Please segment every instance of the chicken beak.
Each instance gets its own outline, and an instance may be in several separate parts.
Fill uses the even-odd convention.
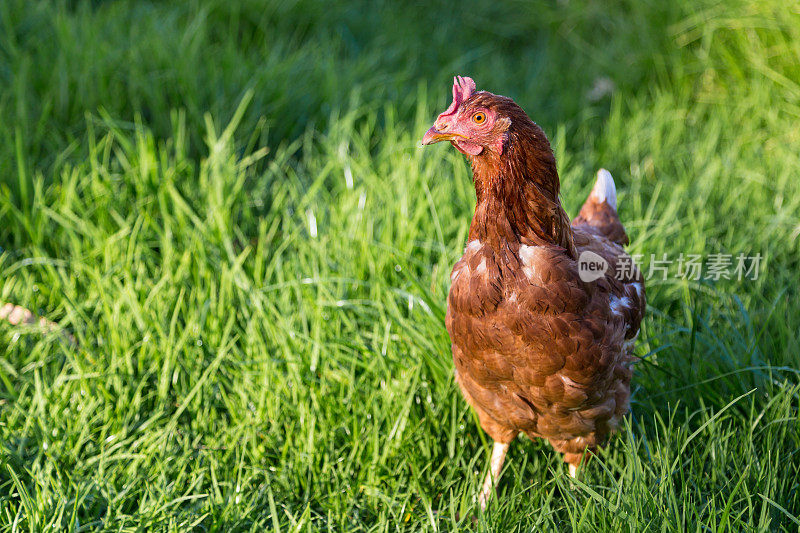
[[[443,141],[449,141],[454,139],[460,135],[452,133],[446,133],[438,131],[434,126],[429,129],[425,134],[421,142],[422,145],[428,145]]]

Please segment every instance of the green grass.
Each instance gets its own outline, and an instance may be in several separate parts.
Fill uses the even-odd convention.
[[[797,285],[800,260],[800,13],[792,0],[712,2],[516,2],[500,7],[375,3],[269,2],[57,2],[10,0],[0,3],[0,300],[23,305],[71,330],[77,346],[57,334],[0,324],[0,531],[307,531],[485,530],[500,531],[796,531],[800,525],[800,296]],[[423,132],[449,101],[449,76],[471,74],[482,88],[514,97],[548,133],[558,157],[565,208],[575,215],[599,165],[610,169],[618,182],[621,215],[647,270],[650,254],[728,253],[764,256],[758,280],[650,280],[630,419],[581,481],[572,484],[556,454],[544,444],[520,439],[513,444],[496,503],[480,515],[471,501],[485,466],[488,443],[452,381],[449,342],[442,320],[451,267],[462,251],[474,198],[467,164],[453,149],[418,147]],[[601,76],[613,80],[614,90],[591,100],[586,96]]]

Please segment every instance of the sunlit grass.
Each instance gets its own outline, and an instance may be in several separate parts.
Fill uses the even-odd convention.
[[[0,24],[15,29],[0,40],[0,119],[0,298],[34,309],[74,333],[76,346],[59,336],[0,323],[0,531],[57,530],[170,531],[439,530],[718,531],[796,531],[800,523],[800,382],[798,275],[800,268],[800,151],[798,147],[800,19],[791,3],[753,3],[665,7],[654,3],[522,5],[456,14],[440,5],[410,21],[390,5],[327,12],[314,3],[260,5],[115,3],[71,9],[11,2],[0,7]],[[646,269],[651,254],[720,253],[763,255],[762,273],[756,281],[650,281],[649,309],[639,346],[631,418],[581,480],[573,483],[549,446],[520,438],[512,447],[497,501],[482,515],[471,502],[488,454],[485,438],[455,386],[443,316],[450,269],[463,248],[474,199],[468,167],[458,153],[443,146],[421,149],[417,142],[448,97],[448,74],[472,73],[481,87],[514,96],[551,137],[560,164],[564,206],[575,215],[599,166],[609,167],[618,183],[622,218]],[[614,81],[615,90],[593,102],[586,95],[601,74]],[[508,24],[484,25],[481,16],[509,16]]]

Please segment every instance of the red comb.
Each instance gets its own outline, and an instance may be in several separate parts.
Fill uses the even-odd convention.
[[[476,90],[476,85],[473,79],[469,77],[456,76],[454,77],[453,92],[453,100],[452,102],[445,112],[439,115],[439,117],[448,116],[454,114],[460,105],[471,96]]]

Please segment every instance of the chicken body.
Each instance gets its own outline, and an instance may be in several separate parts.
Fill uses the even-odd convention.
[[[578,224],[572,229],[578,253],[593,252],[606,260],[610,272],[598,280],[588,283],[580,279],[578,263],[559,246],[506,243],[499,250],[476,239],[468,242],[464,255],[452,271],[446,325],[451,338],[457,380],[465,397],[477,412],[483,429],[497,442],[508,443],[520,432],[549,440],[555,449],[565,454],[565,462],[578,465],[585,449],[601,443],[627,412],[631,371],[629,367],[632,342],[636,335],[644,303],[644,291],[640,273],[635,270],[619,281],[614,276],[621,260],[629,259],[621,246]]]
[[[457,381],[468,403],[476,410],[482,427],[495,442],[490,468],[479,502],[484,508],[498,479],[508,445],[519,433],[548,440],[570,466],[573,475],[586,451],[592,451],[615,429],[628,410],[632,350],[646,302],[642,275],[622,247],[629,241],[616,211],[616,189],[609,173],[601,169],[594,189],[578,216],[571,224],[560,204],[558,176],[552,151],[543,132],[511,99],[476,90],[471,78],[457,78],[453,91],[455,100],[426,135],[423,144],[449,139],[472,163],[477,202],[464,255],[453,268],[445,323],[451,339]]]

